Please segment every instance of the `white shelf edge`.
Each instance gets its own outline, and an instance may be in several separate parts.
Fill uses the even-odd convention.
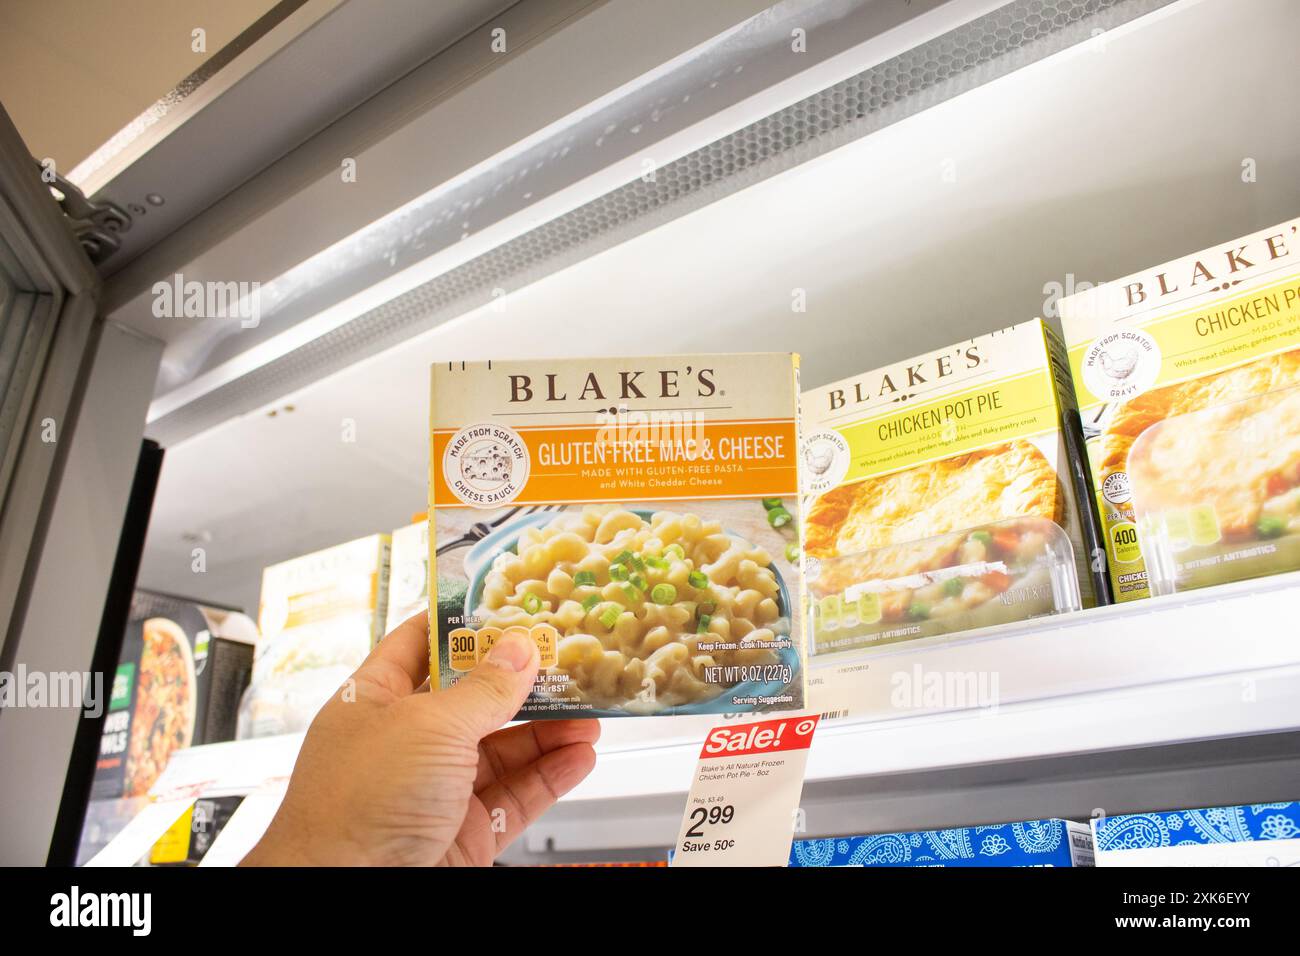
[[[900,773],[1300,730],[1300,634],[1283,626],[1288,611],[1300,606],[1300,572],[980,631],[946,644],[896,645],[860,656],[873,664],[859,687],[870,698],[866,716],[822,723],[809,758],[808,781]],[[634,726],[614,728],[606,721],[602,755],[592,776],[563,799],[578,802],[685,792],[705,732],[718,718],[677,718],[666,728]],[[920,668],[926,673],[997,673],[1000,701],[995,707],[913,712],[903,717],[888,701],[895,675]]]
[[[994,707],[823,722],[810,754],[807,777],[810,782],[925,771],[1300,730],[1300,635],[1281,627],[1285,610],[1300,606],[1299,572],[1134,604],[1114,606],[981,632],[957,643],[910,648],[898,645],[876,659],[931,671],[976,666],[1004,673],[1018,699]],[[574,804],[685,793],[704,736],[720,716],[604,721],[600,757],[592,776],[561,801]],[[293,735],[192,748],[176,753],[151,793],[156,797],[253,788],[290,774],[302,737]],[[878,667],[877,688],[888,682],[889,671]]]

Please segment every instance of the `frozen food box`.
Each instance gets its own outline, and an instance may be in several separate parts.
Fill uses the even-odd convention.
[[[810,659],[816,666],[871,648],[1068,611],[1097,603],[1104,579],[1092,571],[1092,552],[1099,544],[1081,452],[1081,434],[1060,341],[1039,319],[803,393],[805,508],[803,541],[808,598]]]
[[[1300,568],[1300,235],[1300,219],[1291,221],[1062,299],[1060,306],[1105,536],[1106,552],[1116,600],[1125,601]]]
[[[146,795],[174,751],[192,745],[234,740],[239,703],[250,678],[257,629],[249,618],[235,610],[139,589],[133,593],[127,625],[108,697],[92,785],[92,800]]]
[[[797,357],[787,354],[679,356],[436,364],[431,377],[430,534],[432,669],[437,687],[449,688],[477,663],[506,631],[527,632],[538,644],[542,670],[520,717],[622,716],[768,712],[801,708],[805,696],[796,533],[798,508]]]
[[[264,568],[259,614],[260,636],[253,668],[253,682],[241,707],[239,735],[240,739],[304,731],[319,709],[365,659],[374,644],[383,636],[386,619],[390,540],[388,534],[375,534]]]
[[[154,844],[149,855],[149,864],[155,866],[197,866],[244,799],[243,793],[197,798]]]
[[[428,540],[429,524],[427,518],[393,531],[391,537],[391,549],[387,611],[385,633],[389,632],[409,618],[428,607],[429,591],[429,553]]]
[[[1088,824],[1055,819],[1047,819],[996,825],[794,841],[789,862],[790,867],[1078,867],[1094,865],[1093,838]]]
[[[1294,801],[1130,814],[1093,818],[1097,866],[1247,866],[1300,867],[1300,804]]]

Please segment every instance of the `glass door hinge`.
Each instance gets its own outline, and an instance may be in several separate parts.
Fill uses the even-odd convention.
[[[76,236],[92,263],[98,265],[107,259],[121,247],[120,235],[130,229],[133,221],[131,215],[117,204],[107,200],[93,201],[85,197],[81,190],[49,167],[42,165],[41,172],[43,180],[69,220]]]

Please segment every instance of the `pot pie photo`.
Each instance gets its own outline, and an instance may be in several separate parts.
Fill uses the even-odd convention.
[[[523,528],[515,552],[498,553],[487,573],[474,617],[478,627],[553,626],[559,634],[554,666],[543,667],[538,693],[555,701],[644,714],[716,698],[739,682],[718,680],[720,674],[754,675],[779,662],[777,651],[790,646],[790,621],[768,552],[725,532],[719,522],[688,513],[657,511],[646,516],[614,504],[561,513],[544,525]]]
[[[1235,401],[1300,384],[1300,349],[1295,349],[1189,381],[1150,390],[1118,406],[1104,428],[1101,437],[1100,475],[1103,480],[1111,474],[1128,470],[1130,450],[1140,434],[1153,425],[1173,417],[1226,405]],[[1268,450],[1250,441],[1250,435],[1235,428],[1233,417],[1249,414],[1241,409],[1227,412],[1216,420],[1219,433],[1194,443],[1197,447],[1186,455],[1166,460],[1182,465],[1196,465],[1189,459],[1199,456],[1207,459],[1197,471],[1222,474],[1228,457],[1217,451],[1209,455],[1198,454],[1216,447],[1214,441],[1230,438],[1234,430],[1242,440],[1240,450],[1259,464],[1244,466],[1248,469],[1268,470],[1259,452]],[[1239,501],[1245,507],[1228,518],[1234,532],[1242,530],[1237,522],[1248,521],[1253,504]],[[1203,476],[1198,480],[1212,483],[1215,479]],[[1300,430],[1293,417],[1293,427]]]
[[[1041,451],[1030,441],[1016,440],[833,489],[817,498],[806,515],[804,549],[808,557],[822,558],[864,552],[1015,516],[1034,516],[1059,521],[1064,506],[1056,472]],[[942,553],[887,557],[890,567],[880,569],[882,573],[908,573],[917,567],[893,567],[900,558],[908,565],[942,559]],[[948,550],[946,545],[937,544],[938,553]]]
[[[1198,586],[1300,567],[1300,387],[1299,383],[1167,418],[1145,429],[1128,449],[1127,468],[1152,593],[1170,593],[1180,586]],[[1179,407],[1249,388],[1296,381],[1300,374],[1300,350],[1257,361],[1203,380],[1157,391],[1175,393],[1171,396],[1158,396],[1150,404]]]
[[[836,488],[815,500],[806,517],[805,552],[810,559],[809,584],[813,597],[814,653],[822,653],[1019,619],[1079,607],[1077,581],[1071,588],[1073,547],[1059,525],[1065,505],[1056,472],[1041,451],[1030,441],[1017,440]],[[1055,574],[1057,564],[1071,574]]]
[[[136,694],[125,766],[124,796],[145,795],[157,779],[172,753],[191,744],[195,723],[197,690],[194,663],[187,636],[176,623],[166,618],[151,618],[143,621],[143,648],[138,669]]]

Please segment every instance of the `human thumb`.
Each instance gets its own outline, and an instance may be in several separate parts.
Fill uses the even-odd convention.
[[[539,653],[535,642],[525,631],[507,631],[473,670],[449,689],[433,695],[432,702],[474,735],[474,743],[514,718],[532,689],[539,665]]]

